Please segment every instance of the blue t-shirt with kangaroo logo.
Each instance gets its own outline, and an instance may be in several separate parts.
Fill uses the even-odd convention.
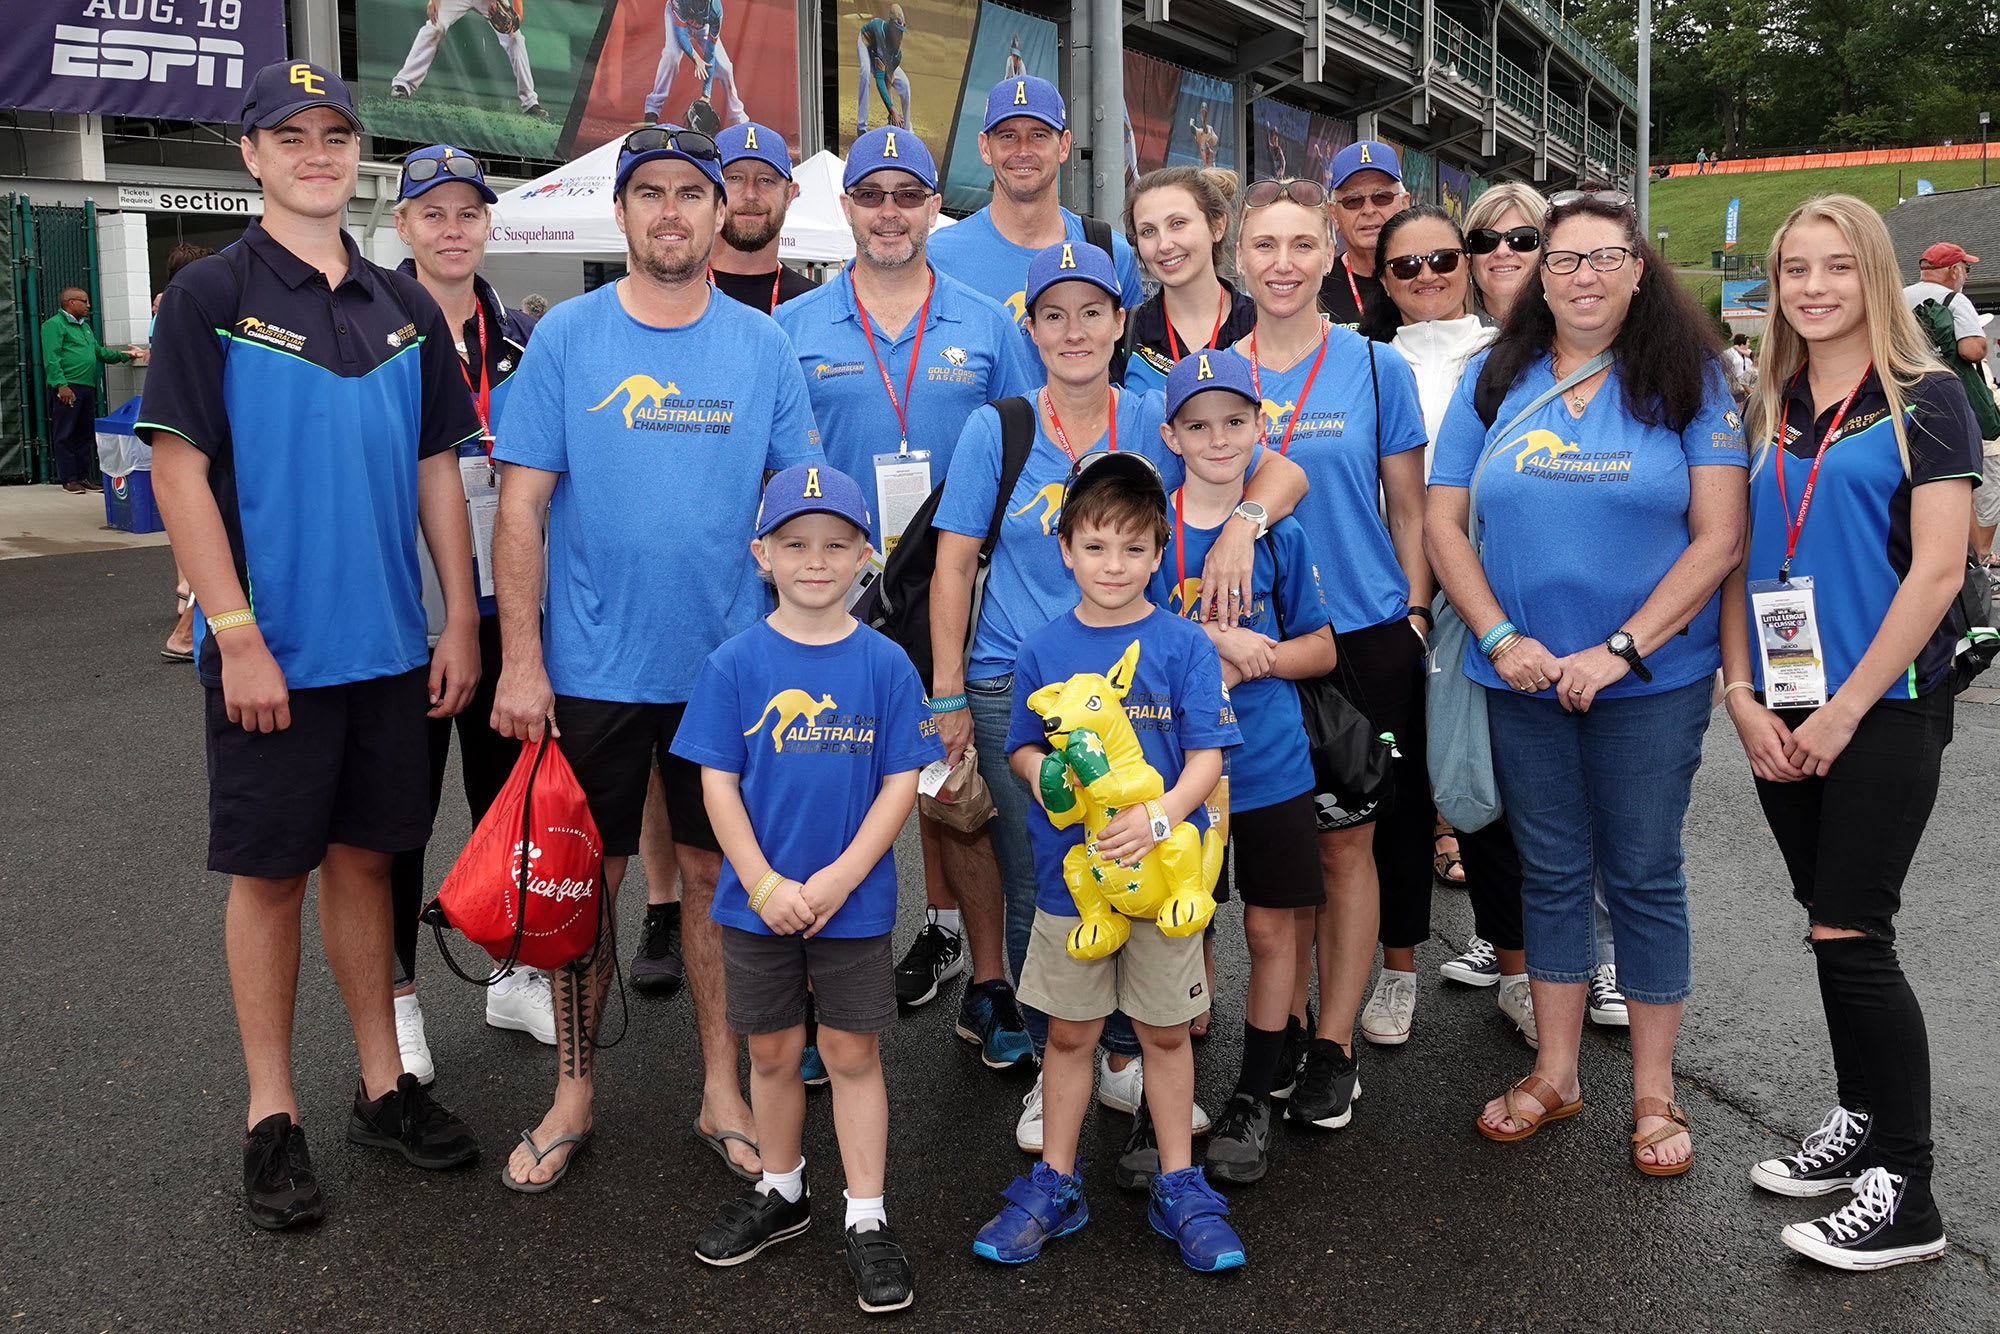
[[[695,685],[671,748],[674,754],[707,767],[736,773],[757,844],[774,871],[801,882],[830,864],[851,844],[889,776],[920,769],[944,754],[921,682],[906,653],[879,633],[859,623],[842,641],[822,645],[801,644],[760,621],[710,654]],[[893,849],[881,858],[819,934],[835,937],[868,937],[889,933],[896,916],[897,877]],[[710,913],[717,923],[769,935],[771,931],[748,906],[747,889],[726,857]]]

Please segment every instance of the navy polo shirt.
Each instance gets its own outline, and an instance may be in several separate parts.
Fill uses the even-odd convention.
[[[183,269],[161,298],[139,432],[149,440],[162,429],[182,436],[210,458],[209,482],[261,632],[292,689],[323,687],[399,674],[428,662],[418,556],[418,460],[479,436],[479,426],[445,319],[417,281],[370,264],[343,232],[349,268],[337,288],[253,221],[240,241]],[[205,684],[220,685],[220,658],[197,615],[197,664]]]

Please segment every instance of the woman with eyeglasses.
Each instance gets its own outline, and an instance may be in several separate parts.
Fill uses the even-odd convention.
[[[1531,187],[1520,182],[1506,182],[1489,188],[1466,210],[1464,232],[1471,263],[1471,278],[1479,307],[1497,321],[1506,321],[1518,295],[1526,287],[1537,265],[1541,241],[1539,223],[1550,207],[1547,200]]]
[[[1826,1217],[1782,1229],[1784,1245],[1832,1267],[1861,1271],[1937,1257],[1947,1241],[1932,1194],[1930,1063],[1924,1016],[1894,949],[1903,885],[1938,793],[1942,752],[1953,734],[1955,623],[1947,616],[1961,587],[1973,489],[1981,476],[1981,437],[1965,396],[1907,310],[1889,232],[1871,205],[1837,194],[1801,204],[1775,235],[1766,262],[1772,285],[1766,376],[1750,400],[1747,433],[1759,450],[1752,472],[1750,551],[1723,589],[1724,701],[1750,761],[1760,804],[1805,911],[1836,1076],[1838,1102],[1795,1154],[1755,1164],[1752,1183],[1782,1196],[1815,1197],[1851,1188],[1854,1196]]]
[[[1147,173],[1128,192],[1123,224],[1144,269],[1161,284],[1158,292],[1129,313],[1125,346],[1128,353],[1123,383],[1129,390],[1162,391],[1173,364],[1188,353],[1209,347],[1227,347],[1248,332],[1255,319],[1255,304],[1221,276],[1229,249],[1229,234],[1238,182],[1233,171],[1177,165]]]
[[[1296,514],[1320,562],[1338,657],[1332,681],[1378,733],[1395,734],[1395,782],[1402,791],[1428,792],[1423,755],[1423,646],[1432,583],[1421,540],[1424,428],[1415,379],[1406,361],[1322,316],[1318,294],[1335,261],[1323,187],[1310,180],[1269,180],[1249,187],[1239,221],[1237,268],[1258,309],[1256,327],[1234,349],[1248,359],[1266,423],[1266,445],[1302,466],[1311,485]],[[1429,934],[1430,816],[1425,800],[1396,803],[1387,818],[1377,819],[1375,807],[1345,810],[1332,794],[1316,794],[1321,867],[1328,899],[1301,938],[1301,960],[1288,1039],[1290,1060],[1278,1077],[1291,1086],[1287,1116],[1300,1125],[1334,1130],[1348,1123],[1359,1082],[1353,1034],[1379,936],[1385,947],[1384,978],[1361,1026],[1370,1041],[1391,1046],[1407,1041],[1416,998],[1410,951]],[[1308,1031],[1305,980],[1316,947],[1322,1009]]]
[[[1476,1126],[1490,1140],[1515,1141],[1582,1109],[1577,1060],[1593,958],[1591,919],[1593,877],[1601,882],[1613,920],[1630,1017],[1633,1072],[1632,1165],[1647,1175],[1679,1175],[1694,1161],[1685,1115],[1673,1101],[1673,1050],[1692,965],[1681,834],[1711,706],[1722,579],[1743,555],[1747,454],[1719,364],[1714,328],[1648,248],[1632,211],[1588,197],[1553,209],[1544,224],[1541,261],[1493,348],[1469,365],[1437,440],[1424,532],[1431,563],[1471,634],[1463,670],[1486,689],[1495,775],[1522,866],[1524,941],[1540,1041],[1534,1071],[1484,1107]]]

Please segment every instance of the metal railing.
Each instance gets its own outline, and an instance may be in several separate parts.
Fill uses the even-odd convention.
[[[1549,127],[1552,134],[1580,152],[1585,148],[1584,126],[1585,121],[1580,109],[1558,97],[1551,95],[1549,99]]]
[[[1407,0],[1335,0],[1335,7],[1407,41],[1415,42],[1419,39],[1422,23],[1422,7]]]
[[[1493,57],[1492,47],[1484,38],[1440,11],[1436,16],[1434,35],[1434,59],[1469,82],[1482,87],[1486,84]]]
[[[1538,79],[1502,55],[1497,62],[1497,94],[1501,102],[1536,124],[1540,123],[1544,101],[1544,91]]]
[[[1557,8],[1546,0],[1513,0],[1514,4],[1565,51],[1579,62],[1589,74],[1614,91],[1629,105],[1637,105],[1636,85],[1606,57],[1599,48],[1566,22]]]

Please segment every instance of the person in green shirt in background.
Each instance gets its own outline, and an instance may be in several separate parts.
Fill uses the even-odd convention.
[[[90,298],[85,291],[71,286],[60,294],[60,311],[45,320],[40,331],[45,374],[50,393],[49,411],[52,443],[58,475],[66,491],[77,494],[102,490],[101,483],[91,480],[90,460],[95,441],[97,363],[116,364],[139,360],[144,354],[135,346],[116,351],[100,344],[89,322]]]

